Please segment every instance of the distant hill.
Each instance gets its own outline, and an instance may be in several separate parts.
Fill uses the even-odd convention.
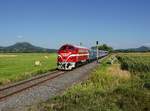
[[[145,46],[142,46],[133,50],[137,51],[150,51],[150,47]]]
[[[134,48],[122,49],[118,49],[114,51],[123,52],[150,52],[150,47],[146,46],[140,46],[142,47]]]
[[[14,53],[12,52],[17,53],[23,53],[38,52],[50,52],[48,53],[56,52],[56,49],[49,49],[35,46],[27,42],[19,42],[15,44],[7,47],[0,47],[0,52],[4,52],[5,54],[5,52],[10,53]]]

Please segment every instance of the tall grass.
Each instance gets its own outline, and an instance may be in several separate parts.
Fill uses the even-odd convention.
[[[141,54],[135,55],[131,54],[133,55],[128,54],[124,55],[120,54],[122,55],[118,55],[117,57],[121,64],[121,68],[127,70],[128,70],[133,74],[131,75],[135,75],[140,78],[141,81],[143,81],[143,87],[150,89],[150,54],[148,55],[147,53],[145,57],[144,53],[143,55]]]
[[[63,94],[59,96],[54,97],[54,98],[49,100],[46,102],[40,104],[35,107],[35,106],[30,109],[32,111],[149,111],[150,109],[150,100],[149,102],[150,95],[149,90],[143,87],[143,81],[139,78],[135,76],[130,77],[130,73],[129,72],[125,72],[119,68],[119,64],[118,63],[112,64],[114,65],[108,64],[107,64],[108,59],[105,59],[98,68],[94,70],[90,77],[87,81],[74,86],[68,90]],[[121,75],[121,74],[125,74],[125,75]],[[128,76],[126,76],[127,73]]]
[[[146,57],[142,56],[144,57],[140,56],[131,56],[127,55],[129,56],[117,56],[118,60],[122,63],[121,64],[122,69],[124,69],[128,70],[132,72],[150,72],[150,56]]]

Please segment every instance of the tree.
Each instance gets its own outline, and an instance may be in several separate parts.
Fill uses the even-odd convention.
[[[100,50],[111,51],[109,52],[113,51],[113,48],[112,47],[107,45],[108,44],[101,44],[103,45],[99,45],[98,48]],[[91,48],[96,48],[96,46],[94,46]]]

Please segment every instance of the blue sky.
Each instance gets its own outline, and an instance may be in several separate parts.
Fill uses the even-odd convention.
[[[101,43],[106,43],[116,48],[122,48],[137,47],[143,45],[150,45],[150,0],[0,0],[0,46],[5,46],[14,44],[15,42],[19,42],[26,41],[34,44],[35,45],[50,48],[57,48],[65,43],[79,44],[81,41],[85,46],[89,47],[95,44],[96,39]]]

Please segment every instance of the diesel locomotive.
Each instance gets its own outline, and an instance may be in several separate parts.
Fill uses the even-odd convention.
[[[82,64],[87,63],[89,62],[97,59],[97,53],[96,49],[89,49],[85,47],[81,46],[74,45],[68,44],[66,44],[62,46],[61,47],[58,51],[57,65],[58,69],[63,70],[71,70],[77,66],[78,64]],[[99,50],[98,53],[98,58],[100,58],[105,56],[109,53],[107,51]]]

